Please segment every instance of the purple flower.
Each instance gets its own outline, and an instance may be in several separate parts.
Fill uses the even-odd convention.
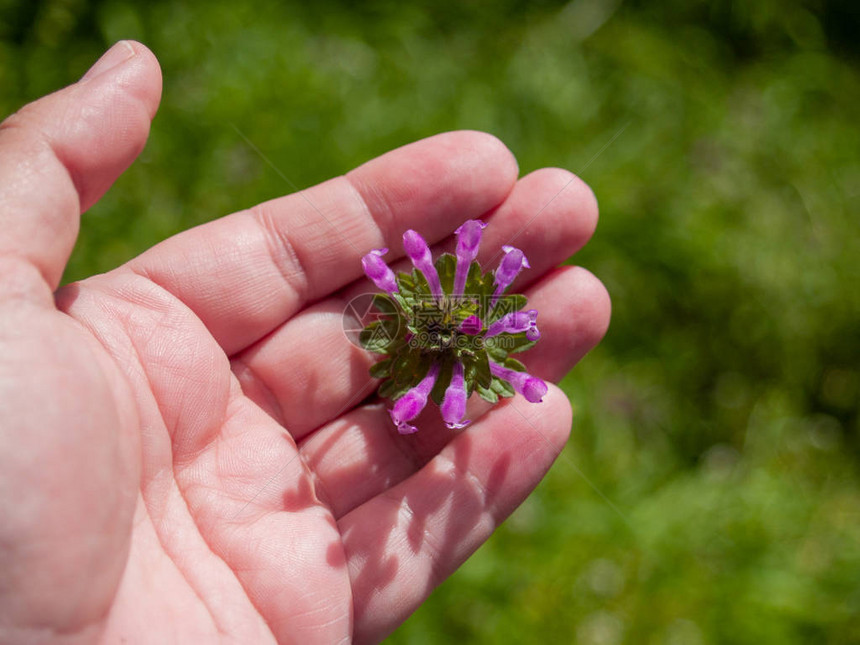
[[[525,372],[516,371],[502,366],[490,360],[490,367],[491,373],[498,378],[508,381],[513,388],[522,395],[530,402],[534,403],[541,402],[544,395],[546,395],[548,388],[545,382],[538,378],[532,376]]]
[[[496,287],[493,297],[495,301],[514,280],[520,272],[522,268],[530,268],[530,264],[522,251],[512,246],[506,245],[501,248],[505,253],[495,273],[494,280]]]
[[[374,283],[379,288],[391,294],[398,292],[395,274],[381,257],[388,252],[387,247],[373,250],[362,258],[362,266],[366,274]]]
[[[434,386],[439,372],[439,363],[434,363],[430,368],[426,376],[415,386],[398,399],[389,413],[400,434],[411,434],[417,431],[416,427],[406,423],[420,414],[427,402],[427,398]]]
[[[491,324],[486,333],[484,338],[488,338],[503,333],[508,333],[513,334],[526,332],[526,337],[531,341],[537,341],[540,337],[540,333],[537,327],[536,321],[538,314],[537,310],[533,309],[527,311],[515,312],[507,314],[497,321]]]
[[[452,377],[449,385],[445,392],[440,409],[443,418],[447,426],[452,429],[462,428],[469,424],[469,420],[463,421],[467,399],[463,365],[459,361],[454,364]]]
[[[487,225],[479,220],[468,220],[459,227],[455,232],[457,236],[457,243],[456,252],[457,262],[452,297],[458,297],[462,295],[471,264],[477,255],[483,228]]]
[[[414,265],[424,276],[429,284],[432,295],[438,300],[443,295],[438,273],[434,265],[431,252],[424,238],[414,230],[407,230],[403,236],[403,240],[404,250]]]
[[[517,392],[531,402],[540,402],[548,391],[547,383],[523,371],[525,367],[507,356],[526,348],[525,338],[533,342],[540,338],[537,309],[527,309],[525,296],[511,296],[503,311],[495,307],[498,301],[529,263],[522,250],[509,246],[503,246],[504,255],[492,275],[484,273],[476,261],[483,235],[484,222],[474,219],[463,222],[456,232],[456,254],[444,256],[439,265],[447,273],[441,277],[426,240],[415,230],[407,230],[403,235],[403,248],[414,268],[396,275],[382,258],[388,249],[375,249],[361,258],[365,273],[380,289],[394,297],[386,302],[382,298],[372,301],[387,318],[369,321],[359,336],[360,346],[367,350],[389,356],[371,368],[371,376],[381,379],[379,395],[394,401],[389,414],[399,433],[405,435],[418,432],[413,423],[433,398],[447,427],[455,430],[470,423],[465,417],[470,392],[493,404]],[[442,277],[448,290],[442,290]],[[486,344],[485,339],[499,337]],[[487,303],[488,290],[493,294]]]
[[[483,323],[479,317],[475,315],[470,315],[461,322],[458,330],[463,333],[469,335],[477,335],[483,330]]]

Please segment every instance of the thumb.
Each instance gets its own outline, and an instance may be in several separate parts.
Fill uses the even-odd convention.
[[[150,123],[159,103],[161,91],[161,73],[155,57],[143,44],[131,41],[120,41],[104,54],[80,81],[26,106],[0,124],[0,256],[24,261],[34,266],[52,290],[56,288],[77,236],[80,214],[98,200],[141,151],[148,136]]]

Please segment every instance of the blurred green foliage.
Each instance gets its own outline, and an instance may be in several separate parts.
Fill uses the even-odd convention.
[[[142,158],[87,215],[66,279],[105,271],[176,231],[338,174],[390,148],[446,129],[472,128],[494,132],[514,150],[524,172],[552,164],[578,172],[592,185],[601,203],[601,225],[593,242],[574,259],[603,278],[614,298],[614,322],[605,340],[563,383],[575,407],[573,438],[547,479],[507,524],[391,638],[391,643],[542,643],[860,643],[860,489],[858,485],[860,370],[860,124],[860,10],[849,0],[661,1],[575,0],[571,2],[316,2],[0,0],[0,113],[10,113],[26,102],[76,80],[109,44],[120,38],[139,38],[158,54],[165,76],[163,103]]]

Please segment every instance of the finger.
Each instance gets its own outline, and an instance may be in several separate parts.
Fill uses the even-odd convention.
[[[326,300],[303,311],[266,338],[234,357],[233,365],[246,393],[284,425],[297,438],[335,418],[369,394],[375,383],[368,378],[367,368],[380,357],[364,351],[348,341],[343,332],[343,314],[351,297],[376,290],[366,281],[362,281],[336,298]],[[509,196],[491,217],[492,224],[486,228],[478,260],[486,264],[502,245],[517,235],[523,249],[531,258],[531,268],[520,281],[519,286],[538,278],[546,271],[564,261],[584,245],[593,232],[597,221],[596,202],[589,188],[569,172],[556,169],[544,169],[530,174],[519,181]],[[436,250],[443,250],[452,240],[447,240]],[[548,313],[541,312],[540,324]],[[325,389],[314,386],[325,382]]]
[[[340,177],[179,234],[157,246],[130,263],[129,268],[145,275],[181,299],[203,322],[229,355],[263,337],[299,310],[305,303],[325,296],[361,276],[360,258],[373,248],[385,246],[393,249],[392,259],[403,253],[400,237],[405,230],[413,227],[433,242],[445,236],[463,220],[479,216],[501,203],[516,181],[517,166],[510,152],[493,136],[475,132],[453,132],[431,137],[385,154]]]
[[[516,399],[500,405],[456,437],[444,450],[413,476],[362,505],[339,520],[352,585],[354,608],[354,639],[359,643],[379,641],[405,619],[430,593],[434,588],[457,568],[529,494],[547,471],[566,441],[570,429],[571,411],[565,395],[553,385],[543,403],[532,408],[527,418],[518,410]]]
[[[359,407],[321,428],[300,443],[303,458],[315,475],[318,487],[337,518],[413,474],[458,434],[444,427],[437,411],[431,405],[417,421],[420,432],[404,437],[395,431],[388,414],[388,402]],[[610,304],[605,289],[593,275],[581,268],[565,267],[540,282],[529,293],[531,302],[545,313],[541,340],[534,348],[520,356],[530,372],[547,380],[558,380],[592,348],[598,343],[607,329]],[[476,421],[490,406],[473,395],[465,417]],[[543,404],[527,404],[517,397],[519,409],[530,410],[540,408]]]
[[[485,272],[496,269],[503,255],[503,245],[513,245],[522,249],[530,261],[530,269],[522,271],[509,290],[514,294],[541,278],[544,272],[566,260],[582,248],[595,232],[598,219],[597,201],[589,186],[573,173],[560,168],[542,168],[520,179],[511,194],[489,219],[490,225],[484,230],[477,259]],[[453,236],[437,248],[439,252],[453,252],[456,242]]]
[[[80,214],[95,202],[136,157],[144,145],[160,98],[161,86],[160,70],[154,55],[139,42],[121,41],[109,50],[79,82],[26,106],[0,124],[0,231],[0,254],[22,258],[37,267],[52,290],[57,285],[77,235]]]

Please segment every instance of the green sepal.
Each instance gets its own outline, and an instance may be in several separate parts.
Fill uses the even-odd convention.
[[[372,305],[381,313],[387,315],[399,316],[399,310],[389,294],[377,293],[373,296]]]
[[[392,296],[399,306],[401,311],[405,313],[411,308],[411,301],[404,297],[402,294],[395,292]]]
[[[447,294],[451,294],[453,290],[453,286],[455,277],[457,260],[455,256],[449,253],[444,253],[437,258],[435,265],[443,292]]]
[[[400,351],[394,359],[392,369],[393,378],[400,385],[405,384],[412,388],[421,378],[416,378],[415,373],[419,365],[421,357],[420,352],[405,345]]]
[[[464,368],[464,380],[466,387],[467,397],[471,395],[476,388],[476,365],[474,356],[470,355],[468,356],[464,356],[461,358]]]
[[[536,341],[530,341],[527,337],[525,331],[517,334],[501,334],[506,337],[504,342],[505,352],[509,354],[526,351],[536,344]]]
[[[399,272],[396,277],[398,288],[398,292],[402,297],[407,298],[414,296],[416,289],[415,281],[411,272]]]
[[[497,301],[489,315],[485,323],[487,326],[500,319],[506,314],[521,311],[526,307],[528,300],[523,294],[513,294],[511,295],[502,295]]]
[[[413,269],[410,273],[402,272],[398,274],[396,279],[398,286],[398,290],[403,299],[407,301],[407,304],[412,304],[408,301],[420,301],[432,295],[428,284],[425,277],[417,269]]]
[[[495,337],[490,338],[485,340],[484,348],[490,359],[499,364],[503,364],[507,357],[508,352],[495,344]]]
[[[399,384],[393,379],[388,379],[382,383],[378,391],[380,397],[389,399],[395,401],[405,394],[413,386],[409,385],[403,385]]]
[[[391,372],[392,360],[391,358],[386,358],[376,363],[370,367],[369,371],[371,378],[384,378],[389,376]]]
[[[479,385],[485,388],[489,388],[492,381],[492,375],[490,371],[489,359],[486,352],[480,352],[475,355],[473,359],[473,363],[475,367],[474,377],[476,385]]]
[[[494,273],[491,271],[486,274],[482,274],[480,264],[474,260],[470,267],[466,282],[464,289],[464,294],[465,300],[476,305],[476,309],[473,313],[477,314],[484,321],[487,317],[489,308],[492,302],[492,295],[494,290],[493,277]]]
[[[398,338],[399,326],[397,319],[387,318],[388,319],[378,320],[372,322],[359,333],[359,342],[364,349],[377,353],[383,354],[387,354],[396,346]]]
[[[506,381],[497,377],[494,377],[490,389],[496,394],[501,397],[508,398],[515,396],[515,391],[511,385]]]
[[[476,389],[476,390],[480,397],[492,404],[498,403],[499,398],[496,392],[490,389],[479,386]]]
[[[513,349],[509,350],[509,353],[518,353],[523,352],[528,350],[536,344],[536,341],[530,341],[526,339],[526,342],[520,345]]]
[[[477,261],[473,261],[469,269],[464,289],[464,294],[478,297],[486,295],[485,281],[485,277],[482,273],[480,265]],[[490,272],[490,283],[492,286],[492,272]]]
[[[524,364],[517,360],[513,358],[507,358],[504,363],[503,366],[514,371],[525,372],[526,368]]]
[[[437,405],[441,405],[445,392],[450,384],[452,378],[453,368],[453,363],[449,360],[443,359],[440,365],[440,370],[433,388],[430,393],[430,397]]]

